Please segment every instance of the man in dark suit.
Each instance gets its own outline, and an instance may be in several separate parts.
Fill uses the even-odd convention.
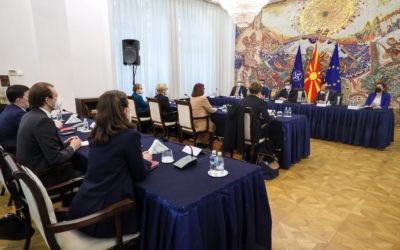
[[[21,121],[17,136],[17,160],[22,164],[29,168],[37,174],[45,186],[53,185],[65,180],[72,179],[75,175],[72,166],[63,167],[60,171],[54,172],[48,171],[62,164],[67,163],[74,154],[75,151],[81,147],[81,140],[76,136],[71,137],[63,142],[59,139],[58,131],[51,117],[51,111],[61,108],[61,101],[53,85],[48,83],[41,82],[33,85],[29,93],[29,103],[32,110],[24,115]]]
[[[321,103],[319,104],[336,105],[337,101],[337,92],[333,90],[330,90],[328,85],[329,84],[325,83],[321,85],[321,89],[318,93],[316,98],[315,99],[314,103],[316,104]]]
[[[286,88],[282,89],[275,97],[275,100],[279,100],[291,102],[297,102],[298,92],[296,89],[293,89],[291,84],[290,80],[288,80],[284,82],[284,87]]]
[[[14,148],[13,154],[15,149],[17,133],[21,118],[25,114],[27,109],[29,105],[28,97],[29,93],[29,87],[22,85],[13,85],[8,87],[6,91],[6,95],[10,103],[10,104],[6,106],[2,113],[0,115],[0,144],[7,148]]]
[[[259,82],[254,82],[250,85],[249,90],[250,94],[239,103],[246,107],[251,107],[253,115],[253,120],[252,127],[253,125],[254,136],[253,141],[258,142],[261,138],[265,138],[267,136],[267,132],[265,128],[265,124],[271,122],[273,119],[269,115],[267,111],[267,103],[261,99],[260,100],[262,86]]]
[[[233,87],[231,91],[230,96],[241,96],[246,97],[247,95],[247,90],[245,86],[243,86],[243,84],[239,81],[235,84],[237,85]]]
[[[265,98],[269,98],[269,90],[265,83],[265,80],[264,79],[260,79],[260,81],[259,81],[262,86],[261,93],[261,95]]]

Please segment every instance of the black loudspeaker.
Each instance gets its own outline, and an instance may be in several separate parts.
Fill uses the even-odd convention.
[[[124,65],[140,65],[140,58],[139,53],[140,47],[140,43],[138,40],[128,39],[124,39],[126,40],[122,40],[123,57],[123,61]]]

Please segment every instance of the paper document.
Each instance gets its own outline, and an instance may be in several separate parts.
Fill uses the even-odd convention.
[[[169,148],[163,144],[157,139],[155,139],[152,144],[148,150],[151,154],[157,154],[161,153]]]
[[[77,116],[79,115],[75,114],[72,114],[65,123],[66,124],[70,124],[82,122]]]
[[[192,151],[193,149],[193,154],[194,156],[198,156],[202,150],[203,149],[194,146],[190,146],[186,145],[183,149],[182,151],[190,155],[192,154]],[[192,150],[191,149],[189,148],[192,148]]]
[[[90,143],[86,140],[87,141],[83,141],[81,142],[81,146],[88,146],[89,144]]]

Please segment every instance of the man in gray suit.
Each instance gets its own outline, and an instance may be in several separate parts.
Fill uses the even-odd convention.
[[[62,143],[58,135],[58,131],[51,117],[51,111],[61,108],[61,99],[57,97],[59,96],[53,85],[49,83],[40,82],[33,85],[29,93],[29,103],[32,110],[23,116],[21,120],[17,135],[17,159],[20,163],[29,168],[37,174],[45,186],[53,185],[65,180],[75,177],[74,171],[71,165],[62,168],[60,171],[48,171],[62,164],[67,163],[74,154],[75,151],[81,147],[81,140],[76,136],[71,137]]]

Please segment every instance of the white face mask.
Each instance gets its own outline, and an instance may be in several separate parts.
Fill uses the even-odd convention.
[[[52,109],[55,110],[61,109],[62,103],[62,102],[61,98],[58,97],[55,104],[54,105],[53,107],[52,105]]]
[[[321,94],[325,94],[325,91],[321,90],[321,92],[320,90]]]
[[[285,86],[285,88],[288,92],[291,88],[290,86]]]
[[[237,83],[238,88],[239,87],[243,85],[241,83]]]

